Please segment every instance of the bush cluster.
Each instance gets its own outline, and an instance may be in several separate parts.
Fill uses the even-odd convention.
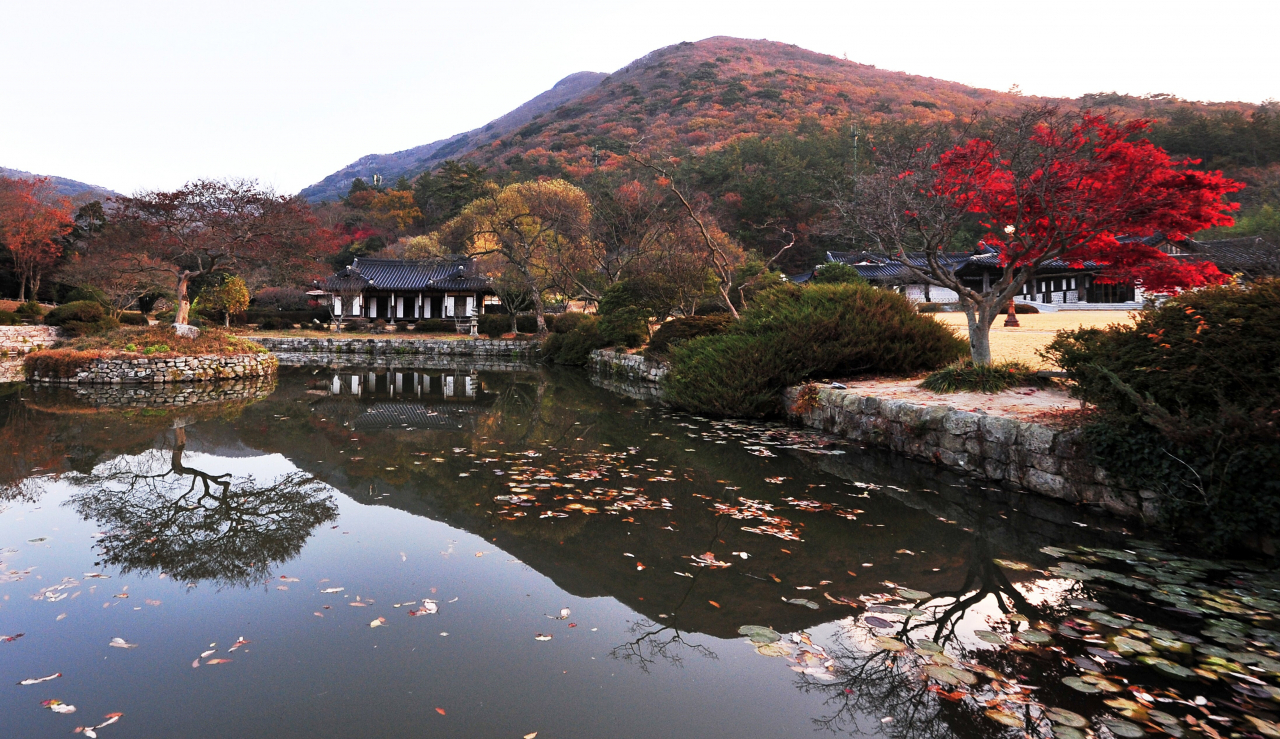
[[[967,391],[973,391],[991,394],[998,393],[1013,387],[1044,384],[1037,377],[1035,370],[1020,362],[1013,361],[987,365],[975,365],[971,359],[964,359],[953,363],[931,373],[920,385],[924,389],[941,393],[953,393]]]
[[[118,320],[122,325],[133,326],[148,326],[149,322],[143,313],[135,311],[126,311],[121,313]]]
[[[44,324],[60,327],[65,335],[71,337],[103,334],[120,327],[120,322],[108,315],[105,308],[98,302],[84,300],[67,303],[57,307],[44,316]]]
[[[726,333],[694,339],[671,350],[671,371],[665,382],[665,399],[684,409],[709,415],[763,417],[782,413],[782,389],[812,377],[866,373],[909,373],[941,367],[967,354],[967,343],[945,326],[918,314],[902,295],[861,284],[814,285],[806,287],[784,284],[760,294]]]
[[[20,316],[13,312],[0,310],[0,325],[9,326],[18,325],[22,322]]]
[[[565,314],[541,348],[542,358],[555,364],[584,366],[589,360],[591,351],[609,346],[609,342],[603,337],[599,328],[601,321],[597,316],[582,314]],[[569,321],[564,321],[569,316],[577,316]]]
[[[645,351],[647,357],[665,357],[675,345],[697,338],[722,333],[731,325],[732,320],[728,312],[706,316],[696,316],[676,318],[661,324],[653,334]]]
[[[1191,535],[1215,550],[1245,539],[1280,534],[1280,280],[1271,279],[1244,286],[1224,286],[1183,293],[1156,309],[1144,311],[1133,326],[1118,325],[1061,332],[1042,354],[1069,373],[1075,395],[1097,407],[1099,419],[1084,429],[1098,462],[1128,486],[1156,491],[1164,524],[1174,532]]]
[[[34,300],[25,302],[20,305],[15,309],[14,313],[20,317],[35,318],[42,317],[45,313],[44,307]]]

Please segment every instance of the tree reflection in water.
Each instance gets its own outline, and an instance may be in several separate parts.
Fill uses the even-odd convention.
[[[801,692],[827,694],[827,705],[836,709],[832,714],[814,719],[815,725],[833,733],[858,734],[880,730],[895,738],[930,739],[944,737],[1041,736],[1039,720],[1028,712],[1023,718],[1027,728],[1015,730],[1000,727],[984,716],[985,704],[974,695],[961,695],[926,679],[922,673],[923,653],[913,648],[927,640],[943,648],[945,654],[964,660],[975,655],[957,639],[956,627],[976,607],[994,604],[1001,615],[1019,613],[1035,621],[1040,610],[1028,602],[993,561],[989,543],[980,535],[975,535],[964,584],[955,591],[934,594],[903,607],[913,612],[898,624],[893,636],[909,648],[898,652],[876,647],[877,632],[856,617],[851,617],[824,656],[835,662],[830,673],[835,679],[821,680],[804,674],[796,685]],[[1028,654],[1009,653],[994,661],[1005,675],[1016,675],[1028,665],[1020,664]],[[1048,680],[1057,670],[1046,664],[1038,664],[1034,670]],[[870,717],[877,727],[861,726]],[[993,664],[989,651],[984,663]],[[1022,624],[1011,620],[1013,630]]]
[[[97,521],[107,533],[98,541],[104,563],[119,567],[122,573],[159,570],[178,580],[194,583],[206,580],[220,586],[247,586],[270,577],[272,567],[297,555],[313,529],[337,516],[337,505],[325,484],[304,473],[292,472],[264,486],[251,477],[236,479],[230,473],[217,475],[187,466],[183,461],[186,438],[184,428],[176,428],[174,447],[168,455],[159,449],[135,456],[120,456],[87,474],[74,476],[71,481],[89,490],[73,496],[69,502],[83,518]]]

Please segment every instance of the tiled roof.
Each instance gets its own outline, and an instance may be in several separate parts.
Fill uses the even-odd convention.
[[[490,280],[474,275],[474,260],[466,259],[440,260],[414,260],[357,258],[350,267],[327,279],[325,285],[333,289],[354,289],[365,288],[381,290],[423,290],[482,291],[491,289]]]
[[[1189,240],[1178,245],[1188,253],[1177,256],[1183,259],[1206,259],[1214,263],[1221,271],[1229,273],[1245,273],[1255,277],[1280,275],[1280,248],[1259,236],[1228,239],[1201,241]]]

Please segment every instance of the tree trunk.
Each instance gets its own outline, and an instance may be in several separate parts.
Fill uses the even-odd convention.
[[[188,316],[190,308],[190,302],[188,294],[188,286],[190,278],[190,274],[185,272],[178,277],[176,285],[176,292],[178,299],[178,303],[175,312],[174,324],[184,325],[188,323]]]
[[[984,366],[992,364],[992,357],[990,345],[990,328],[994,320],[996,311],[993,304],[984,304],[979,305],[965,304],[965,310],[968,326],[968,334],[972,360],[974,364]]]
[[[229,319],[230,315],[229,311],[224,311],[224,327],[229,329]]]
[[[41,274],[38,269],[32,272],[31,281],[32,288],[31,293],[31,299],[34,301],[38,301],[38,292],[41,281]]]
[[[20,290],[18,298],[18,302],[22,303],[26,302],[25,298],[26,292],[27,280],[26,275],[20,275]]]
[[[544,308],[541,296],[537,290],[534,290],[532,297],[534,304],[535,315],[536,319],[537,334],[540,338],[546,336],[548,332],[545,321]]]

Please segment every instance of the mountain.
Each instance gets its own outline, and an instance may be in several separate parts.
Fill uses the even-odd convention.
[[[0,167],[0,176],[12,179],[31,179],[39,177],[46,177],[50,182],[58,196],[65,197],[77,204],[81,204],[96,200],[103,200],[120,195],[109,189],[61,177],[53,176],[38,175],[15,169]]]
[[[429,170],[450,158],[457,158],[475,148],[478,144],[506,136],[535,118],[556,108],[598,84],[607,74],[585,71],[572,74],[557,82],[553,87],[482,127],[427,144],[391,154],[372,154],[363,157],[300,192],[308,201],[336,200],[346,195],[353,180],[358,177],[368,180],[375,174],[381,175],[388,184],[402,175],[412,177]]]
[[[1116,110],[1122,117],[1168,118],[1175,110],[1226,110],[1245,113],[1255,106],[1239,103],[1189,103],[1167,94],[1139,97],[1104,93],[1073,100],[1041,98],[982,89],[938,79],[885,70],[773,41],[715,37],[696,42],[684,42],[653,51],[610,75],[579,73],[487,126],[434,143],[390,155],[369,155],[301,192],[310,200],[335,199],[345,194],[353,178],[381,174],[388,183],[403,174],[411,178],[450,158],[469,160],[498,171],[516,169],[529,176],[584,172],[610,152],[625,153],[630,142],[642,140],[650,152],[701,151],[739,136],[794,131],[803,125],[834,126],[857,120],[868,126],[888,120],[925,123],[950,120],[980,111],[1002,113],[1036,102]]]

